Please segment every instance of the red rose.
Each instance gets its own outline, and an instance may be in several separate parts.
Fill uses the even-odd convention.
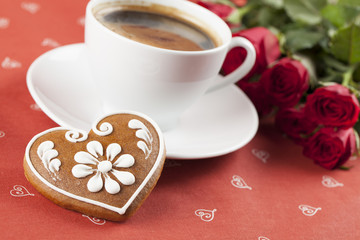
[[[226,20],[226,19],[235,9],[228,5],[206,1],[192,1],[203,7],[209,10],[217,15],[224,20]]]
[[[280,108],[291,107],[297,104],[304,93],[308,89],[309,83],[309,76],[307,71],[305,67],[298,61],[287,58],[282,58],[276,65],[271,68],[266,70],[261,76],[260,81],[263,85],[266,93],[270,98],[273,104],[280,107]]]
[[[267,68],[269,64],[273,63],[281,54],[277,37],[273,33],[267,29],[263,27],[256,27],[253,28],[237,32],[233,34],[233,37],[239,36],[243,37],[247,39],[253,44],[256,51],[256,61],[254,66],[250,72],[244,78],[244,80],[248,79],[255,73],[261,73]],[[224,62],[222,69],[223,74],[227,75],[233,71],[242,64],[246,56],[246,52],[243,48],[237,47],[229,51]]]
[[[315,163],[327,169],[333,169],[338,167],[345,163],[355,151],[356,147],[354,131],[353,128],[343,129],[336,131],[332,128],[322,128],[315,134],[310,138],[304,146],[303,154],[308,157],[314,160],[314,164]]]
[[[272,110],[273,106],[267,98],[266,93],[265,95],[263,87],[259,82],[249,83],[245,81],[240,81],[239,83],[239,87],[245,92],[254,105],[260,117],[268,115]]]
[[[307,99],[305,110],[308,115],[313,118],[313,120],[320,124],[323,124],[324,126],[346,128],[353,127],[357,121],[360,112],[359,103],[357,99],[354,95],[350,93],[349,89],[339,84],[335,84],[333,85],[324,87],[316,89],[313,94],[309,95]]]
[[[300,110],[292,108],[287,108],[285,109],[281,109],[277,114],[275,120],[275,126],[298,144],[303,145],[307,141],[306,137],[314,131],[318,125],[312,121],[311,121],[306,117],[303,107]]]
[[[217,15],[224,20],[227,25],[231,28],[239,27],[241,25],[238,23],[232,23],[228,21],[228,18],[236,9],[229,5],[220,3],[217,3],[209,1],[193,0],[189,0],[211,11]]]
[[[241,7],[247,4],[247,0],[231,0],[231,2],[232,2],[236,5],[240,7]]]

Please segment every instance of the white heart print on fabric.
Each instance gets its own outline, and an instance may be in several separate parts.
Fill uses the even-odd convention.
[[[261,236],[257,238],[259,239],[257,240],[271,240],[268,238],[263,236]]]
[[[339,182],[333,178],[329,176],[325,175],[324,175],[322,179],[322,185],[329,188],[342,187],[344,186],[344,184]]]
[[[256,149],[252,149],[252,154],[263,162],[263,163],[267,163],[267,159],[271,156],[270,155],[267,151]]]
[[[91,217],[87,215],[83,214],[82,216],[87,218],[93,223],[97,225],[104,225],[106,222],[106,220],[97,218],[95,217]]]
[[[8,18],[0,17],[0,29],[5,29],[9,27],[10,21]]]
[[[9,57],[5,57],[5,58],[2,62],[1,64],[2,68],[7,69],[11,69],[20,68],[22,65],[19,61],[12,59]]]
[[[234,175],[232,178],[231,183],[234,187],[243,189],[247,189],[252,190],[252,188],[246,184],[246,181],[245,183],[244,179],[237,175]]]
[[[80,16],[77,20],[77,24],[81,26],[84,26],[85,24],[85,18],[83,15],[81,18]]]
[[[20,185],[15,185],[11,191],[10,189],[10,195],[12,195],[14,197],[19,197],[34,196],[34,194],[30,193],[24,186]]]
[[[199,209],[195,211],[195,215],[199,217],[202,221],[209,222],[213,220],[214,218],[214,214],[216,210],[217,209],[209,210],[203,209]]]
[[[308,216],[312,216],[316,214],[320,209],[321,211],[321,209],[319,206],[318,208],[307,205],[299,205],[299,209],[301,210],[304,215]]]
[[[49,38],[46,38],[41,42],[41,46],[50,47],[54,48],[60,46],[60,44],[56,41],[53,39]]]
[[[178,161],[170,159],[167,159],[165,163],[164,167],[169,168],[182,166],[182,164]]]
[[[38,12],[40,8],[40,5],[34,2],[22,2],[21,4],[21,8],[28,12],[32,14],[34,14]]]
[[[40,105],[38,105],[35,103],[30,105],[30,109],[31,109],[35,111],[42,111],[40,107],[38,106]]]

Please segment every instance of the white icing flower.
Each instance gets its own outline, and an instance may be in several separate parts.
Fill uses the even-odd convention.
[[[120,187],[119,183],[111,178],[112,175],[120,182],[125,185],[131,185],[135,182],[135,178],[133,174],[129,172],[116,170],[114,167],[124,168],[128,168],[134,165],[135,161],[134,157],[129,154],[124,154],[120,156],[115,160],[114,159],[121,153],[121,147],[119,144],[115,143],[110,144],[106,149],[106,156],[103,156],[103,147],[101,143],[97,141],[92,141],[87,144],[87,152],[83,151],[77,152],[74,157],[75,161],[79,163],[72,168],[72,173],[75,178],[82,178],[88,176],[94,173],[96,174],[90,178],[87,184],[87,187],[90,192],[98,192],[104,187],[103,178],[105,179],[105,190],[111,194],[115,194],[120,191]],[[94,165],[97,167],[94,168],[88,165]]]

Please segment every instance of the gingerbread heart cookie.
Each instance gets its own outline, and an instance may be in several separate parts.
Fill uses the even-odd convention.
[[[77,211],[87,215],[109,220],[120,221],[127,219],[138,209],[154,187],[161,173],[165,159],[165,149],[163,136],[158,126],[149,118],[141,114],[133,112],[124,112],[117,114],[109,115],[97,122],[89,133],[77,130],[71,130],[59,127],[47,130],[35,136],[29,143],[26,149],[24,164],[25,175],[31,184],[44,196],[55,203],[65,208]]]

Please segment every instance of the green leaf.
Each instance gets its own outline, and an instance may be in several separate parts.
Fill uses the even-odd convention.
[[[221,4],[228,5],[232,7],[236,7],[236,5],[232,2],[229,0],[217,0],[213,1],[213,2]]]
[[[358,0],[338,0],[338,4],[341,5],[345,5],[353,7],[360,7],[360,1]]]
[[[328,5],[321,10],[321,15],[335,26],[338,28],[344,27],[345,25],[350,23],[355,20],[356,17],[360,14],[360,10],[355,8],[343,5]]]
[[[331,44],[330,46],[332,54],[338,59],[347,63],[353,64],[360,61],[360,27],[353,23],[349,26],[338,30],[334,36],[331,40]]]
[[[235,10],[228,16],[226,20],[231,23],[235,24],[240,23],[243,15],[241,14],[240,9],[237,9]]]
[[[353,167],[342,166],[337,167],[341,170],[348,171]]]
[[[231,13],[229,17],[228,15],[227,21],[234,24],[237,24],[241,22],[244,15],[251,11],[254,7],[254,5],[250,4],[247,5],[243,7],[239,8],[238,8]]]
[[[286,45],[289,50],[293,52],[296,52],[300,50],[307,49],[311,48],[317,44],[324,36],[322,33],[318,32],[312,32],[308,31],[305,29],[300,29],[298,30],[294,30],[286,32],[285,36],[286,38]]]
[[[353,81],[352,77],[353,75],[354,69],[350,67],[348,71],[346,71],[343,75],[342,85],[346,86],[344,87],[349,87],[349,86],[352,82]]]
[[[349,69],[349,65],[345,64],[342,62],[334,58],[330,55],[325,55],[322,59],[321,61],[326,64],[327,67],[330,68],[331,68],[341,73],[347,72]]]
[[[272,8],[268,7],[264,7],[259,10],[259,12],[257,16],[258,24],[261,26],[268,27],[266,28],[274,27],[279,28],[285,25],[287,25],[285,24],[291,20],[288,18],[283,10],[279,10]]]
[[[353,79],[355,82],[360,83],[360,63],[356,68],[354,72],[353,73]]]
[[[326,6],[327,2],[326,0],[284,0],[284,6],[289,17],[296,21],[310,25],[315,25],[320,23],[322,19],[320,12],[321,9],[325,6]]]
[[[357,122],[354,127],[354,132],[356,144],[356,148],[358,151],[359,153],[360,149],[360,140],[358,128],[355,127],[359,127],[358,123],[360,122]]]
[[[284,4],[284,0],[262,0],[262,2],[266,5],[267,5],[276,9],[280,9],[283,8]]]

